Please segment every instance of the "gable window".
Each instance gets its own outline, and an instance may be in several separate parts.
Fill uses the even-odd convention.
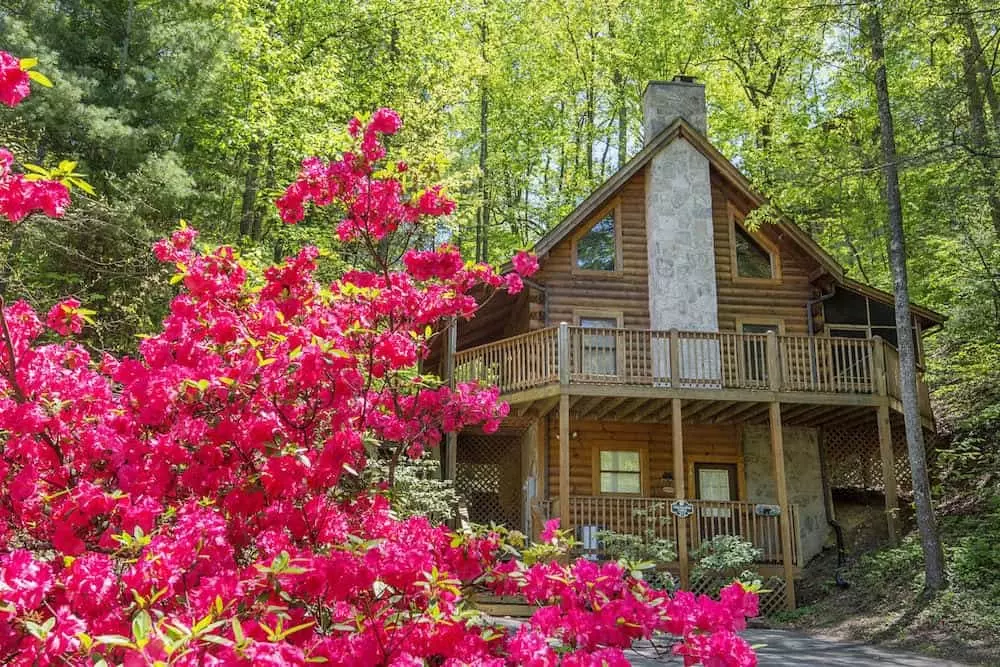
[[[739,224],[734,224],[734,238],[736,262],[736,273],[739,278],[762,279],[775,279],[776,275],[772,253],[759,242]]]
[[[633,450],[602,450],[599,454],[599,490],[601,494],[640,494],[642,489],[641,466],[640,452]]]
[[[619,201],[615,199],[592,220],[588,227],[584,227],[573,239],[572,247],[573,251],[572,264],[573,272],[612,274],[619,274],[622,270],[622,233]]]
[[[616,270],[616,221],[613,210],[596,222],[590,230],[577,241],[576,265],[578,269],[590,271],[607,271],[612,272]]]

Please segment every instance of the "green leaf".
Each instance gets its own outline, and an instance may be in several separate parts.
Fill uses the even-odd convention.
[[[51,177],[51,172],[47,169],[38,165],[28,163],[24,163],[23,166],[25,170],[47,177]]]
[[[53,87],[53,83],[44,75],[37,71],[33,70],[28,72],[30,79],[43,86],[49,88]]]
[[[134,639],[139,642],[149,638],[152,628],[152,619],[147,611],[142,610],[133,618],[132,625],[132,631]]]
[[[19,65],[22,70],[28,70],[34,67],[38,64],[38,58],[23,58],[19,60]]]
[[[92,196],[96,196],[96,191],[89,183],[82,179],[75,177],[67,179],[70,186],[78,188],[87,194]]]
[[[63,160],[58,164],[58,169],[65,174],[72,174],[75,170],[76,166],[78,165],[78,161]]]

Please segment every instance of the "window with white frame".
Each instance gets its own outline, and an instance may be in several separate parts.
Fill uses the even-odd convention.
[[[641,467],[641,457],[639,451],[631,450],[602,450],[599,454],[599,490],[601,494],[640,494],[642,490]]]
[[[579,326],[585,329],[595,329],[594,332],[583,331],[580,346],[581,371],[586,374],[595,375],[617,375],[617,342],[616,330],[620,321],[615,317],[579,316]]]

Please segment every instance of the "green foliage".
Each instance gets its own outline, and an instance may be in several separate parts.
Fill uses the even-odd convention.
[[[953,530],[961,535],[950,549],[950,554],[956,578],[966,589],[982,591],[986,597],[1000,601],[1000,550],[997,546],[997,540],[1000,535],[1000,495],[992,498],[986,510],[977,514],[976,518],[963,517],[956,520]]]
[[[762,556],[762,551],[740,537],[732,535],[718,535],[702,542],[690,555],[696,564],[693,573],[693,577],[710,576],[723,578],[727,581],[738,580],[748,585],[759,583],[760,577],[752,570],[753,564]]]
[[[626,567],[642,577],[652,586],[671,590],[675,588],[676,583],[670,573],[658,567],[677,559],[677,555],[674,542],[660,536],[664,534],[667,527],[672,524],[672,518],[665,504],[654,504],[645,509],[637,509],[632,512],[635,528],[633,532],[626,534],[608,530],[598,531],[597,536],[606,557],[622,562]]]
[[[425,516],[436,522],[444,522],[454,517],[459,500],[452,481],[441,479],[440,463],[428,454],[420,459],[413,460],[403,456],[394,466],[394,482],[388,490],[393,509],[400,518],[416,515]],[[390,462],[383,459],[376,459],[365,470],[366,484],[372,485],[389,479]]]

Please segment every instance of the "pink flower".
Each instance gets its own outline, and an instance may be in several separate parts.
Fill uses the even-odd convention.
[[[399,116],[394,110],[386,108],[380,108],[374,112],[367,128],[368,131],[391,135],[397,133],[401,127],[402,122]]]
[[[26,97],[30,94],[30,80],[28,72],[22,69],[19,59],[4,51],[0,51],[0,102],[10,107],[15,107]]]
[[[541,542],[551,542],[557,537],[557,533],[560,527],[560,519],[557,518],[546,520],[544,528],[540,535]]]
[[[521,277],[529,277],[538,271],[539,267],[539,263],[537,257],[533,254],[526,251],[519,251],[512,257],[512,263],[515,270]]]
[[[83,327],[84,319],[80,307],[80,302],[74,298],[68,298],[52,307],[47,316],[46,325],[61,335],[66,336],[80,333]]]

